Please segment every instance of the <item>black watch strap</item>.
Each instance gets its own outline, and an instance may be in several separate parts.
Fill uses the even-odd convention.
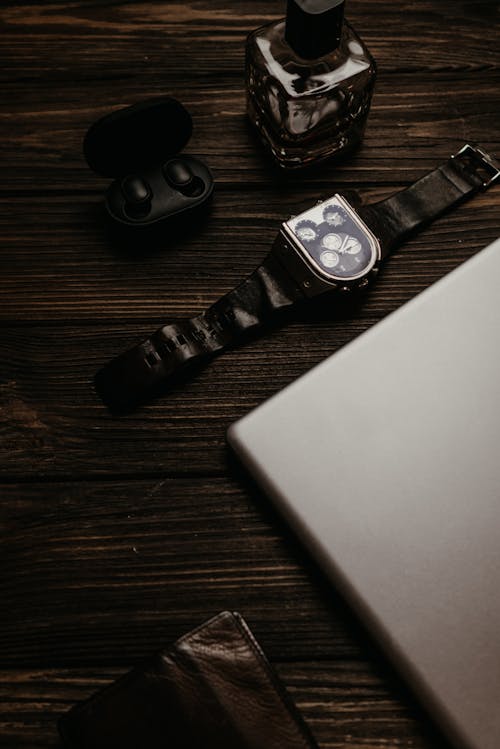
[[[288,308],[305,297],[303,293],[271,252],[265,260],[248,278],[202,313],[190,319],[180,320],[159,328],[150,338],[114,359],[98,372],[95,378],[96,390],[105,403],[113,409],[125,410],[169,388],[186,369],[198,365],[237,342],[240,337],[257,329],[269,322],[274,313]]]
[[[380,202],[357,209],[359,215],[380,240],[383,258],[418,229],[430,223],[449,209],[482,190],[486,189],[500,177],[500,164],[478,146],[466,145],[454,156],[435,170],[429,173],[409,187]]]

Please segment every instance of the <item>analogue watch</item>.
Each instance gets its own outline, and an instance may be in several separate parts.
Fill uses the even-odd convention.
[[[380,202],[356,207],[344,196],[336,194],[283,223],[271,251],[260,266],[237,287],[195,317],[164,325],[149,338],[106,364],[95,376],[96,389],[104,401],[114,410],[128,409],[167,390],[196,367],[223,350],[235,346],[241,338],[266,324],[277,314],[309,299],[326,294],[353,293],[367,286],[375,277],[381,262],[407,238],[451,208],[482,190],[486,189],[500,177],[500,164],[479,146],[467,144],[457,154],[407,188]]]

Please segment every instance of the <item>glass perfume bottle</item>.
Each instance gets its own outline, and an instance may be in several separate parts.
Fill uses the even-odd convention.
[[[343,152],[356,146],[362,138],[370,106],[376,74],[375,62],[367,48],[353,29],[344,19],[344,0],[288,0],[287,14],[286,18],[259,28],[248,36],[246,48],[246,76],[248,115],[279,164],[286,168],[301,167]]]

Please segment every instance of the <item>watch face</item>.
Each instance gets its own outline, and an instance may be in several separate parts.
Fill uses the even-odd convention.
[[[380,250],[378,241],[347,202],[339,194],[315,206],[311,209],[288,221],[285,225],[295,240],[294,244],[314,267],[325,277],[332,280],[348,281],[358,279],[366,275],[374,266],[379,256]]]

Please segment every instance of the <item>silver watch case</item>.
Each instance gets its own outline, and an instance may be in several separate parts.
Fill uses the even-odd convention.
[[[376,273],[381,257],[381,247],[377,238],[361,219],[348,201],[339,194],[335,195],[283,223],[273,249],[278,254],[280,261],[294,279],[301,287],[306,296],[313,296],[337,289],[348,291],[365,287]]]

